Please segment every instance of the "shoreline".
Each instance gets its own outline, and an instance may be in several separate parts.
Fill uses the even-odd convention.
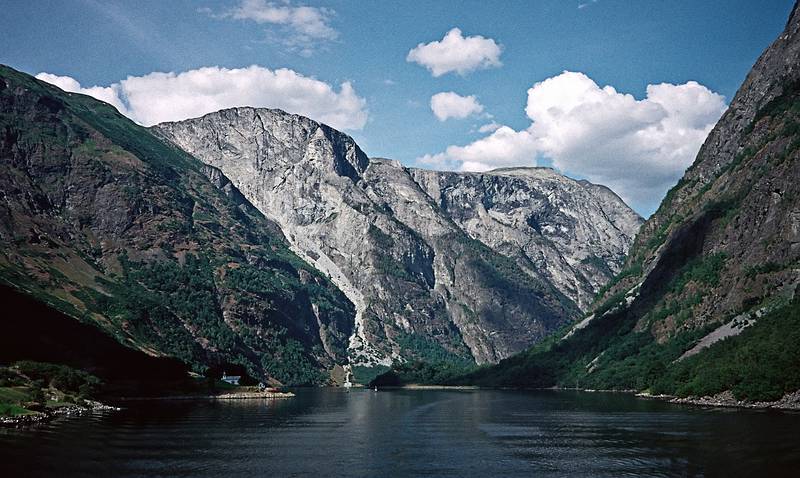
[[[753,401],[737,400],[729,390],[712,396],[696,397],[689,397],[681,398],[669,395],[652,395],[645,393],[636,393],[636,397],[648,399],[657,399],[680,405],[689,405],[701,407],[728,408],[738,408],[758,410],[800,411],[800,391],[787,394],[779,400],[771,401]]]
[[[633,395],[637,398],[661,401],[679,405],[689,405],[708,408],[737,408],[759,410],[800,411],[800,390],[785,395],[781,399],[773,401],[755,401],[737,400],[731,391],[727,391],[711,396],[696,397],[692,396],[683,398],[665,394],[655,395],[635,390],[607,390],[551,387],[543,389],[526,389],[531,390],[578,391],[592,393],[620,393]]]
[[[643,399],[657,400],[678,405],[689,405],[708,408],[736,408],[756,410],[800,411],[800,390],[787,394],[779,400],[771,401],[755,401],[737,400],[729,390],[712,396],[694,397],[679,397],[672,395],[655,395],[635,390],[616,390],[565,388],[558,387],[540,388],[485,387],[464,385],[460,386],[452,385],[429,385],[409,384],[407,385],[379,387],[379,390],[462,390],[466,391],[479,390],[553,391],[577,391],[591,393],[605,393],[628,394]]]
[[[211,395],[178,395],[150,397],[116,397],[111,401],[160,401],[183,400],[247,400],[270,399],[286,399],[295,397],[295,394],[291,392],[233,392]]]
[[[69,405],[45,410],[45,411],[13,416],[0,416],[0,427],[21,428],[46,423],[60,417],[75,417],[97,413],[121,410],[123,408],[92,400],[87,400],[85,405]],[[107,400],[112,403],[123,402],[152,401],[186,401],[193,400],[200,401],[219,400],[223,401],[238,400],[244,400],[287,399],[296,396],[291,392],[235,392],[213,395],[183,395],[152,397],[114,397]]]
[[[800,411],[800,391],[787,394],[779,400],[771,401],[752,401],[737,400],[729,390],[712,396],[682,398],[671,395],[654,395],[633,390],[605,390],[549,387],[551,388],[518,388],[484,387],[469,385],[434,385],[408,384],[406,385],[379,387],[378,391],[411,390],[439,390],[462,391],[496,390],[531,391],[576,391],[590,393],[607,393],[628,394],[640,399],[655,400],[678,405],[687,405],[706,408],[790,411]],[[0,427],[21,428],[45,423],[60,417],[80,416],[119,410],[122,408],[91,400],[84,405],[70,405],[24,415],[0,417]],[[113,403],[120,402],[159,401],[213,401],[286,399],[295,397],[295,393],[289,392],[266,391],[268,392],[236,392],[211,395],[180,395],[149,397],[115,397],[109,400]]]
[[[635,390],[619,390],[585,389],[552,387],[543,389],[526,389],[531,390],[578,391],[592,393],[616,393],[629,394],[641,399],[657,400],[678,405],[689,405],[708,408],[738,408],[756,410],[800,411],[800,390],[795,392],[786,394],[781,399],[773,401],[755,401],[737,400],[729,390],[712,396],[696,397],[692,396],[683,398],[665,394],[655,395]]]
[[[383,390],[463,390],[467,391],[476,390],[483,390],[487,389],[478,386],[462,385],[434,385],[412,384],[408,384],[406,385],[377,387],[378,391]]]
[[[36,412],[28,414],[12,416],[4,416],[0,417],[0,427],[20,428],[45,423],[57,418],[62,417],[78,416],[111,411],[118,411],[122,408],[91,400],[87,400],[87,405],[70,405],[46,410],[42,412]]]

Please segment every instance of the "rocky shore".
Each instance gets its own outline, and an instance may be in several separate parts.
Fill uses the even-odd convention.
[[[291,392],[269,391],[261,392],[232,392],[219,394],[201,395],[175,395],[152,397],[122,397],[118,400],[125,401],[138,401],[161,400],[231,400],[254,399],[283,399],[295,397],[295,394]]]
[[[800,410],[800,391],[787,394],[779,400],[773,401],[753,401],[737,400],[731,391],[726,391],[712,396],[696,397],[689,397],[681,398],[668,395],[652,395],[645,393],[636,393],[637,397],[658,399],[665,400],[671,403],[701,406],[708,407],[728,407],[737,408],[760,409]]]
[[[0,427],[22,427],[29,426],[46,422],[58,417],[69,416],[75,416],[93,413],[121,410],[117,407],[91,400],[87,400],[81,405],[76,404],[63,406],[23,415],[11,416],[0,416]]]
[[[747,401],[737,400],[730,391],[727,391],[716,395],[707,397],[694,397],[680,398],[674,397],[669,400],[672,403],[685,404],[689,404],[701,406],[732,407],[758,409],[800,410],[800,391],[788,394],[776,401]]]
[[[73,404],[17,416],[0,416],[0,427],[24,427],[47,422],[57,417],[70,416],[77,416],[94,413],[121,410],[121,408],[90,400],[85,400],[81,405]],[[257,392],[247,391],[245,392],[231,392],[212,395],[180,395],[153,397],[119,397],[114,400],[117,401],[180,400],[230,400],[263,399],[285,399],[294,397],[295,393],[275,391],[263,391]]]
[[[635,390],[607,390],[553,387],[546,390],[565,391],[569,390],[576,391],[598,393],[617,393],[632,394],[639,398],[660,400],[675,404],[692,405],[706,407],[715,407],[761,409],[794,410],[800,410],[800,390],[785,395],[781,399],[774,401],[749,401],[736,399],[731,391],[726,391],[712,396],[694,397],[677,397],[673,395],[662,394],[656,395],[645,392],[639,392]]]

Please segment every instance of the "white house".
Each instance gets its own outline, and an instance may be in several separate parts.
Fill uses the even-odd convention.
[[[233,385],[239,385],[239,382],[241,378],[241,376],[228,375],[224,372],[223,371],[222,381],[226,382]]]

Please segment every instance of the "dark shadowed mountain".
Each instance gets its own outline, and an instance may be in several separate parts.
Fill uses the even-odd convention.
[[[111,106],[85,96],[66,92],[6,67],[0,67],[0,240],[0,281],[44,302],[80,322],[99,329],[129,347],[151,355],[176,357],[200,371],[209,366],[231,363],[242,364],[255,376],[269,376],[283,383],[314,383],[327,379],[321,371],[346,360],[347,344],[353,328],[353,306],[326,277],[291,253],[278,227],[255,209],[218,170],[205,165],[119,114]],[[36,347],[38,338],[23,334],[3,338]],[[24,310],[4,314],[4,322],[28,321]],[[82,347],[83,342],[73,341],[71,347]],[[78,338],[65,334],[65,342]]]

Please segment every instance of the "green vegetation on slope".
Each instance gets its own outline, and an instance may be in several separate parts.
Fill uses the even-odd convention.
[[[241,197],[229,197],[206,178],[207,169],[202,163],[119,114],[114,108],[84,95],[67,93],[8,67],[0,66],[0,187],[10,208],[0,213],[0,236],[12,245],[0,252],[0,281],[42,301],[84,323],[94,324],[126,345],[153,354],[179,358],[198,372],[227,364],[243,365],[251,376],[275,378],[285,384],[321,383],[326,377],[320,372],[345,356],[346,341],[352,328],[353,306],[331,282],[289,251],[278,230]],[[321,333],[327,333],[325,350],[322,346]]]
[[[697,354],[677,362],[678,358],[716,326],[708,326],[679,334],[663,344],[656,343],[648,333],[632,331],[631,324],[613,320],[601,327],[597,325],[583,333],[577,332],[573,340],[558,343],[551,348],[521,354],[504,361],[497,367],[487,367],[449,382],[484,385],[541,388],[556,386],[601,389],[647,390],[653,393],[686,396],[704,396],[731,390],[737,398],[756,401],[777,399],[800,388],[800,302],[796,300],[772,311],[737,335],[723,340]]]
[[[636,240],[625,270],[598,294],[592,321],[563,340],[558,337],[491,367],[484,367],[456,379],[452,383],[521,387],[570,387],[645,391],[682,396],[699,396],[731,391],[736,398],[754,401],[776,400],[800,389],[800,302],[797,292],[797,251],[786,241],[796,242],[792,211],[797,210],[797,178],[800,146],[800,82],[790,81],[779,86],[781,93],[761,108],[740,138],[715,138],[716,142],[706,145],[685,177],[667,195],[653,218],[645,225]],[[739,315],[756,316],[769,311],[747,327],[689,357],[680,358],[714,330],[734,319],[733,326],[741,328]],[[721,165],[714,149],[719,141],[738,152],[729,163]],[[705,176],[692,173],[705,166]]]
[[[29,361],[21,361],[6,367],[0,367],[0,416],[12,416],[25,415],[42,411],[48,408],[57,408],[61,406],[78,405],[92,396],[97,390],[101,382],[97,377],[82,371],[62,365]]]
[[[449,351],[436,341],[430,340],[413,333],[405,333],[397,338],[397,343],[405,351],[408,361],[384,370],[370,378],[369,386],[396,386],[408,384],[440,384],[449,382],[455,378],[475,369],[476,365],[467,348],[463,344],[463,340],[457,332],[451,330],[448,343],[461,344],[462,349],[457,353]]]
[[[370,382],[368,386],[389,387],[394,387],[413,384],[447,384],[475,368],[474,363],[468,363],[438,362],[434,363],[422,361],[414,361],[396,365],[389,370],[377,376]]]
[[[770,312],[738,335],[721,341],[701,353],[687,358],[668,368],[663,375],[652,381],[651,389],[655,393],[672,393],[682,396],[698,396],[711,395],[730,389],[738,399],[770,401],[779,399],[786,393],[800,390],[800,303],[800,299],[796,298],[793,302]]]

